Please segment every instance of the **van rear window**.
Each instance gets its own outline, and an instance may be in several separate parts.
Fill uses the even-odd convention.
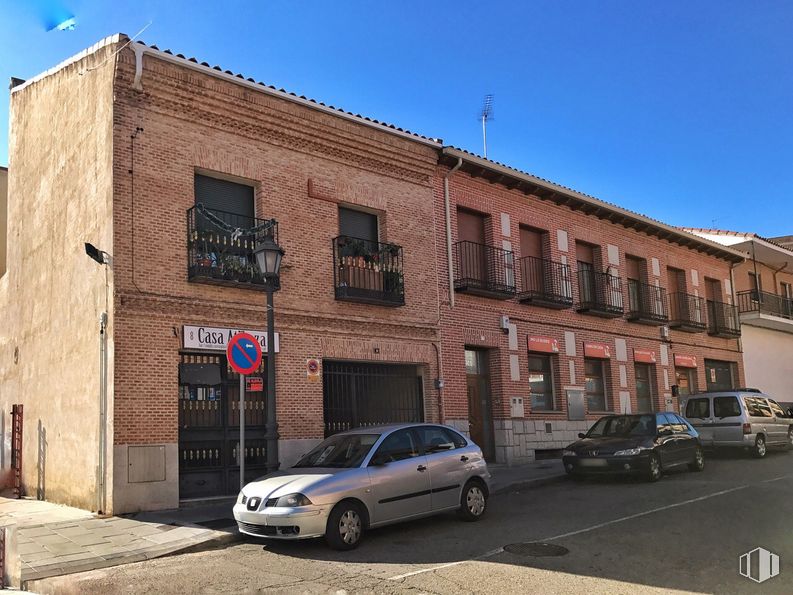
[[[706,418],[710,417],[710,400],[707,398],[692,398],[687,402],[685,417],[693,419],[696,418]]]
[[[740,405],[736,397],[714,397],[714,414],[716,418],[732,417],[736,417],[741,415]]]
[[[750,416],[759,417],[773,417],[773,413],[765,400],[757,397],[744,397],[744,401]]]

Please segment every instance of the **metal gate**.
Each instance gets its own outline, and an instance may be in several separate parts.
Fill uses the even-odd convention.
[[[423,391],[422,380],[415,365],[323,361],[323,388],[325,437],[351,428],[401,422],[419,422],[424,420]]]
[[[228,366],[225,356],[217,354],[182,354],[179,373],[179,474],[181,499],[235,495],[239,488],[239,376]],[[247,482],[266,473],[266,397],[263,389],[255,392],[245,391],[245,475]],[[263,360],[259,370],[250,376],[263,376],[266,364]]]

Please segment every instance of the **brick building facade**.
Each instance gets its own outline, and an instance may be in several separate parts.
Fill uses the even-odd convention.
[[[738,253],[653,220],[546,181],[452,148],[444,148],[435,180],[436,232],[441,246],[445,245],[447,212],[450,237],[446,248],[438,251],[438,276],[441,284],[443,361],[443,411],[446,421],[471,432],[495,461],[510,463],[534,459],[537,453],[555,455],[602,413],[676,409],[675,392],[696,392],[719,386],[739,386],[744,378],[733,299],[732,266],[743,259]]]
[[[287,466],[324,436],[357,425],[399,421],[444,421],[475,437],[492,460],[510,463],[533,459],[538,452],[558,450],[600,412],[674,408],[673,389],[704,390],[714,365],[738,384],[743,378],[738,341],[720,317],[708,317],[709,303],[732,307],[731,265],[743,257],[722,246],[411,133],[280,91],[215,67],[115,35],[11,91],[8,272],[0,281],[5,333],[0,338],[0,405],[26,404],[23,475],[29,495],[116,513],[178,506],[180,500],[228,495],[238,488],[240,455],[251,478],[264,472],[266,459],[266,395],[255,372],[246,396],[246,449],[239,453],[239,379],[225,360],[225,343],[239,329],[266,334],[265,297],[252,252],[259,233],[270,234],[286,251],[275,301],[277,411],[280,463]],[[94,263],[82,253],[86,241],[110,254],[107,265]],[[685,297],[671,317],[665,289]]]

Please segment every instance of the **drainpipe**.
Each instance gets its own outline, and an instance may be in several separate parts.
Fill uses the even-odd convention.
[[[450,176],[462,166],[463,159],[459,156],[456,165],[444,175],[444,196],[445,218],[445,224],[447,251],[448,278],[449,284],[449,303],[451,309],[455,306],[455,301],[453,269],[452,241],[450,215],[449,182]]]

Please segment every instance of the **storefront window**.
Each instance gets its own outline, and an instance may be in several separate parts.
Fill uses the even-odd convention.
[[[550,355],[529,355],[529,381],[531,396],[531,407],[532,411],[555,410],[554,388],[552,366],[552,359]]]
[[[678,387],[679,396],[685,396],[697,393],[696,370],[692,368],[676,368],[676,383]]]
[[[585,394],[587,402],[587,407],[589,412],[602,412],[607,411],[607,405],[605,375],[605,365],[602,360],[590,358],[585,358]]]

